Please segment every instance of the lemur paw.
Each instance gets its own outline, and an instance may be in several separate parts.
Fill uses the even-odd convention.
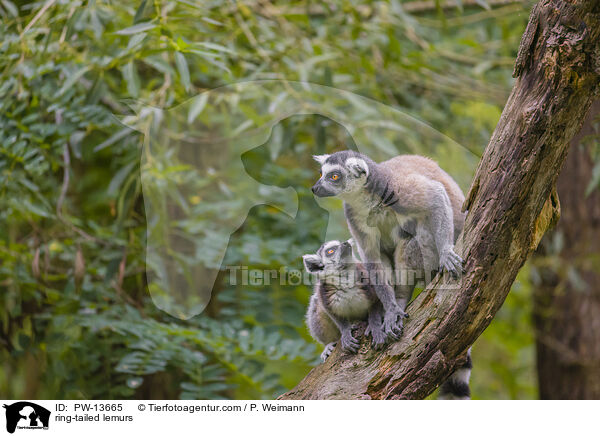
[[[383,326],[383,331],[387,338],[395,341],[399,339],[402,333],[403,327],[403,319],[409,316],[405,312],[398,307],[394,310],[391,310],[385,313],[384,317]]]
[[[323,351],[320,356],[323,362],[327,361],[326,360],[333,351],[335,347],[336,343],[337,342],[331,342],[327,344],[326,344]]]
[[[377,327],[373,328],[369,325],[365,331],[365,335],[371,335],[373,347],[376,349],[381,349],[387,340],[387,336],[381,327]]]
[[[342,349],[349,352],[354,353],[358,351],[360,343],[357,339],[353,337],[351,328],[346,330],[342,331],[340,340]]]
[[[455,253],[453,247],[451,247],[441,253],[440,257],[440,261],[439,272],[448,271],[455,278],[459,277],[459,272],[464,273],[465,271],[463,265],[464,261],[459,255]]]

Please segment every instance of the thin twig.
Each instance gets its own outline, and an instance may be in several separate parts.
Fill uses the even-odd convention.
[[[27,25],[24,29],[22,35],[26,33],[39,19],[56,1],[57,0],[48,0],[44,5]]]
[[[57,199],[56,211],[57,215],[60,220],[64,220],[62,212],[62,208],[66,195],[69,185],[70,177],[69,173],[70,165],[70,155],[68,147],[68,143],[65,142],[63,149],[63,159],[64,167],[63,178],[63,182],[58,200]],[[59,118],[58,112],[56,117]]]

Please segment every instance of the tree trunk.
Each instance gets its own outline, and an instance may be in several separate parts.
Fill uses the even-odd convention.
[[[441,277],[436,277],[408,308],[411,317],[406,324],[402,338],[381,351],[372,351],[364,338],[358,355],[342,354],[338,347],[325,363],[315,368],[291,391],[283,395],[280,399],[421,399],[432,393],[453,370],[466,350],[489,324],[506,297],[518,271],[557,216],[558,202],[552,192],[571,139],[579,130],[598,87],[600,76],[600,0],[543,0],[534,7],[520,46],[514,73],[517,79],[499,122],[481,160],[465,204],[468,213],[463,237],[459,239],[457,250],[466,260],[466,274],[461,278],[459,289],[450,289]]]
[[[586,197],[586,189],[592,177],[593,163],[588,149],[579,143],[585,136],[600,133],[593,125],[594,119],[600,115],[600,101],[595,101],[581,131],[574,139],[563,170],[557,182],[557,188],[562,204],[562,215],[556,230],[549,234],[540,250],[545,256],[535,260],[542,262],[539,271],[540,283],[534,294],[534,320],[536,331],[537,365],[540,399],[600,399],[600,270],[598,257],[600,249],[600,193],[597,189]],[[552,242],[562,238],[562,246],[557,253],[553,253]]]

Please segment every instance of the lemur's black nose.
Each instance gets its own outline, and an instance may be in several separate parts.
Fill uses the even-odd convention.
[[[314,193],[316,193],[316,186],[312,186],[311,191]]]

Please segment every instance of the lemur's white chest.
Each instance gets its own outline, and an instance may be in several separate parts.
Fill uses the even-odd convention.
[[[329,296],[329,302],[332,312],[337,315],[349,319],[362,319],[366,318],[371,303],[364,290],[356,286],[350,288],[346,288],[342,290],[337,290]]]

